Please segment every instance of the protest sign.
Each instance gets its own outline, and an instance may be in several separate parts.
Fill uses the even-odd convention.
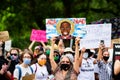
[[[120,43],[120,38],[116,39],[112,39],[112,43]]]
[[[1,41],[5,41],[9,39],[9,35],[8,31],[0,31],[0,39]]]
[[[27,75],[22,78],[22,80],[35,80],[35,74],[30,74],[32,75]]]
[[[118,60],[120,60],[120,44],[114,44],[113,51],[113,61]]]
[[[114,70],[116,71],[116,69],[118,69],[117,71],[119,71],[119,60],[120,60],[120,43],[115,43],[115,44],[113,44],[113,59],[112,62],[113,62],[112,69],[113,71],[112,70],[113,78],[116,78],[115,80],[118,79],[116,77],[118,77],[115,75]],[[116,69],[115,69],[116,68]]]
[[[46,27],[47,39],[49,39],[54,36],[58,36],[63,34],[62,33],[60,27],[62,23],[66,21],[67,22],[69,23],[71,28],[70,31],[69,35],[75,36],[76,38],[76,36],[80,37],[84,37],[85,33],[86,35],[85,27],[86,23],[86,19],[84,18],[54,18],[50,19],[46,19]]]
[[[81,38],[80,44],[80,48],[85,47],[87,49],[94,48],[98,48],[101,40],[103,40],[106,47],[110,47],[111,43],[111,24],[110,23],[108,24],[96,24],[86,25],[86,29],[87,33],[85,37],[82,39]]]
[[[6,42],[5,40],[5,50],[10,51],[11,47],[12,40],[11,42],[11,40],[7,40]]]
[[[47,42],[46,33],[46,31],[42,30],[38,30],[32,29],[31,36],[30,35],[30,40],[32,41],[41,42],[39,41]]]

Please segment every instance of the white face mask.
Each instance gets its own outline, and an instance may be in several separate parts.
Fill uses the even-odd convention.
[[[86,51],[83,55],[83,58],[87,59],[88,57],[88,53]]]

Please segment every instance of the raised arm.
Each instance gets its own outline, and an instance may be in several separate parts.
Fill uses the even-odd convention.
[[[61,38],[58,43],[58,46],[59,50],[61,56],[65,47],[64,46],[63,40]]]
[[[65,47],[64,46],[63,40],[61,38],[58,43],[58,47],[61,48]]]
[[[120,73],[120,61],[118,60],[116,60],[114,64],[114,74],[116,75]]]
[[[75,71],[78,73],[79,73],[79,46],[80,38],[77,37],[75,40],[75,55],[74,66],[73,66]]]
[[[50,57],[50,62],[52,67],[53,73],[57,67],[57,65],[55,61],[54,60],[54,48],[55,40],[54,36],[51,40],[51,45],[50,54],[49,59]]]
[[[42,41],[40,41],[43,47],[44,51],[45,51],[46,46],[44,42]]]
[[[81,67],[83,56],[83,55],[85,52],[86,48],[83,47],[81,50],[79,60],[79,67]]]
[[[102,44],[100,44],[99,47],[97,59],[99,62],[102,58],[103,49],[105,49],[105,46]]]
[[[33,52],[32,50],[33,44],[34,46],[35,41],[31,41],[33,42],[29,45],[28,49]]]

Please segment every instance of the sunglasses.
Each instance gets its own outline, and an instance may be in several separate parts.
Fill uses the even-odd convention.
[[[12,55],[17,56],[17,54],[11,54],[12,57]]]

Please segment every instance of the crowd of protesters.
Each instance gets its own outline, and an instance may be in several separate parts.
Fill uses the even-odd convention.
[[[0,80],[23,80],[21,79],[25,76],[34,74],[35,75],[35,79],[33,80],[120,80],[120,62],[118,59],[115,63],[113,67],[113,62],[112,60],[108,60],[110,56],[111,52],[110,54],[108,47],[107,49],[104,44],[99,44],[99,48],[93,49],[80,48],[80,38],[78,37],[75,38],[75,45],[74,49],[67,47],[64,46],[64,42],[60,39],[58,44],[55,43],[56,39],[56,37],[52,37],[51,40],[51,45],[45,45],[44,42],[39,42],[42,44],[40,45],[36,45],[32,51],[32,49],[35,42],[34,40],[26,49],[22,50],[18,48],[11,48],[10,51],[5,51],[5,46],[3,41],[0,41],[0,47],[1,45],[0,52]],[[113,71],[114,68],[114,72]],[[114,77],[113,76],[114,73]]]

